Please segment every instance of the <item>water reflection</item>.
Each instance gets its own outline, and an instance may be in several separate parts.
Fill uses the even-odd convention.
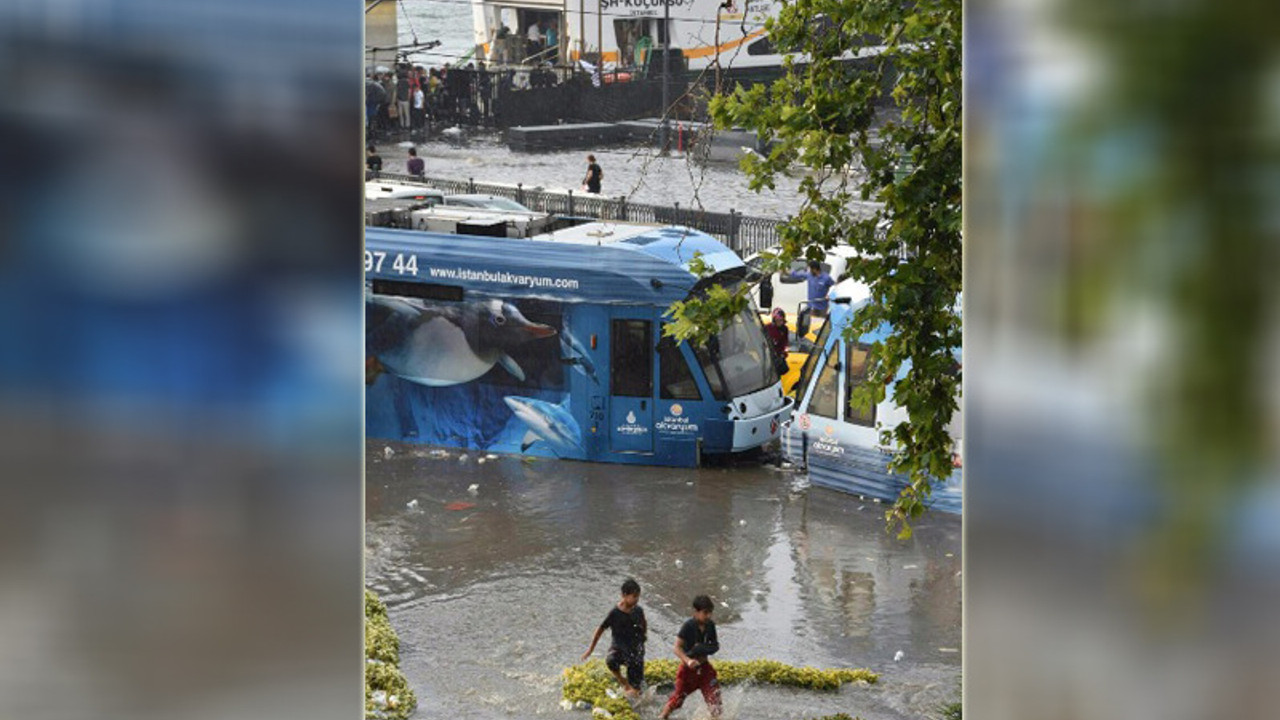
[[[429,716],[492,718],[559,713],[559,672],[577,660],[628,574],[640,581],[650,625],[649,658],[671,657],[670,645],[695,593],[712,595],[725,659],[771,658],[798,665],[868,667],[883,673],[881,685],[820,695],[757,687],[738,691],[737,708],[757,717],[805,717],[845,711],[866,718],[915,718],[958,696],[960,632],[960,525],[952,516],[922,522],[913,540],[903,543],[885,532],[879,505],[823,489],[796,489],[790,474],[769,468],[670,470],[488,456],[370,442],[367,454],[367,572],[369,585],[383,593],[403,642],[403,665]]]

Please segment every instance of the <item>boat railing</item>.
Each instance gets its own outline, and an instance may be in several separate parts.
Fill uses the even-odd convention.
[[[519,64],[524,66],[539,65],[548,60],[556,58],[559,48],[553,45],[522,59]]]

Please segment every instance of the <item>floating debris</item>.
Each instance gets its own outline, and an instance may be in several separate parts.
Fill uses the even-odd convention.
[[[726,585],[722,585],[720,588],[722,592],[727,592],[730,588]]]
[[[746,524],[746,520],[744,519],[740,519],[738,524],[740,525],[738,526],[745,526]]]
[[[900,650],[895,653],[893,660],[894,662],[898,662],[905,658],[905,653]]]
[[[859,512],[860,511],[864,510],[866,506],[865,505],[861,505],[857,508]]]
[[[395,451],[389,446],[384,446],[383,453],[384,457],[389,459],[395,455]]]
[[[918,565],[916,564],[908,564],[903,566],[904,571],[905,570],[911,570],[918,569]]]
[[[471,484],[466,490],[472,495],[477,495],[479,490],[479,484]]]
[[[417,509],[419,504],[418,500],[416,498],[406,503],[406,507],[410,509]]]
[[[682,568],[684,564],[682,560],[680,559],[676,559],[674,565],[678,568]]]
[[[937,651],[944,653],[956,653],[960,651],[956,648],[939,647]]]
[[[474,503],[459,501],[455,501],[445,505],[445,510],[456,511],[469,509],[475,507]]]
[[[486,457],[481,456],[477,459],[477,463],[479,464],[483,464],[487,461]]]
[[[458,459],[459,462],[464,462],[468,459],[468,455],[464,453],[459,456]]]

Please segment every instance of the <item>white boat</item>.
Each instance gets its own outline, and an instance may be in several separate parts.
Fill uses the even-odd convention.
[[[648,70],[649,60],[661,60],[660,49],[667,44],[667,27],[664,23],[664,8],[661,0],[473,0],[474,31],[478,54],[492,66],[547,64],[564,66],[586,61],[591,69],[602,63],[604,72],[660,73],[660,67]],[[668,0],[671,51],[679,50],[691,71],[705,69],[719,59],[721,68],[777,68],[782,62],[766,36],[764,22],[777,13],[782,4],[773,0]],[[542,41],[531,41],[529,30],[537,22],[542,30]],[[556,27],[554,46],[547,47],[545,31],[549,25]],[[673,62],[672,71],[680,68]]]

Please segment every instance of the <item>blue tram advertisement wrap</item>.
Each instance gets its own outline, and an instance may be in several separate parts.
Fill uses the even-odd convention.
[[[672,304],[713,283],[730,285],[744,280],[747,269],[736,254],[707,234],[683,228],[587,223],[528,239],[366,227],[366,432],[368,437],[495,452],[596,461],[694,467],[704,455],[743,452],[777,439],[794,403],[784,395],[754,308],[732,319],[722,331],[698,348],[664,337],[664,314]],[[714,273],[702,280],[688,270],[696,254]]]

